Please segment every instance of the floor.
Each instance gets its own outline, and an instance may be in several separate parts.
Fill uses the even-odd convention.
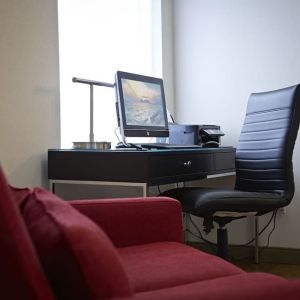
[[[281,276],[287,278],[300,278],[300,265],[281,264],[269,263],[261,263],[257,264],[252,261],[248,260],[245,260],[241,261],[232,261],[232,263],[238,266],[242,269],[248,272],[263,272],[270,273]]]

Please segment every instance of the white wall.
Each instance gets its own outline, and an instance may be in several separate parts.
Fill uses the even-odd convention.
[[[175,0],[174,5],[174,34],[175,66],[176,120],[182,123],[209,124],[220,124],[226,135],[223,139],[223,145],[236,145],[243,120],[249,93],[276,89],[300,83],[300,20],[299,16],[300,2],[296,0],[245,0],[241,1],[233,0],[220,1],[214,0]],[[288,207],[285,215],[279,215],[277,222],[277,228],[271,239],[271,246],[300,248],[300,237],[298,232],[300,225],[300,138],[298,138],[294,153],[294,164],[296,191],[292,204]],[[243,243],[251,236],[248,222],[237,221],[230,226],[231,233],[230,242],[235,243]],[[266,221],[262,217],[261,224]]]
[[[47,171],[47,149],[59,147],[59,92],[57,6],[56,0],[26,0],[22,1],[16,0],[0,0],[0,7],[0,132],[1,141],[0,152],[0,162],[11,184],[18,186],[35,186],[46,185]]]
[[[174,58],[173,47],[174,43],[173,36],[173,0],[162,0],[161,3],[162,32],[162,63],[164,86],[166,102],[167,107],[172,116],[175,115],[175,103],[174,80]]]

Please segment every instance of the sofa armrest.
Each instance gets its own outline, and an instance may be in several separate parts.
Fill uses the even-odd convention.
[[[171,241],[182,242],[182,222],[181,205],[177,200],[166,197],[149,197],[145,198],[127,198],[109,199],[87,200],[74,200],[70,202],[76,209],[91,219],[103,229],[117,247],[122,247],[162,241]]]

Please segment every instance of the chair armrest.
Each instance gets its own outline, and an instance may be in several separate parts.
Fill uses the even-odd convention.
[[[181,204],[177,200],[166,197],[148,197],[146,198],[128,198],[108,199],[86,200],[77,200],[69,201],[76,209],[91,219],[103,229],[110,238],[116,247],[122,247],[162,241],[171,241],[182,242],[182,223]]]

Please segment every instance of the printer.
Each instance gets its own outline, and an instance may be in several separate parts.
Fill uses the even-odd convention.
[[[191,144],[200,145],[203,147],[218,147],[221,143],[221,138],[224,134],[218,125],[186,125],[174,123],[169,123],[169,144]]]

